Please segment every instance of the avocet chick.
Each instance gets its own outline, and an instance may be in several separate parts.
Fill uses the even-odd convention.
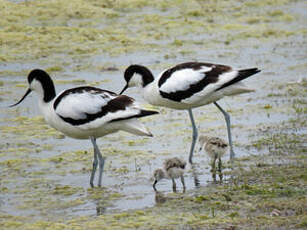
[[[216,161],[218,158],[218,169],[220,181],[222,181],[223,176],[222,171],[222,164],[221,157],[226,153],[228,146],[228,145],[223,139],[216,137],[210,137],[202,135],[201,135],[199,139],[200,147],[199,151],[201,151],[203,147],[207,153],[212,160],[211,167],[213,168],[211,169],[213,180],[216,181],[216,168],[215,163],[216,165]]]
[[[183,187],[183,193],[185,190],[185,184],[183,175],[186,164],[187,163],[183,160],[177,157],[172,158],[164,160],[163,169],[156,169],[154,172],[154,178],[155,180],[153,186],[154,190],[157,191],[156,186],[157,182],[165,178],[166,179],[171,179],[173,184],[173,192],[176,192],[176,184],[175,179],[180,177]]]

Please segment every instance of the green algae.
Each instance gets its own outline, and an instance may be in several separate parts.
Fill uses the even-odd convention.
[[[71,196],[72,195],[80,191],[80,188],[78,188],[66,185],[65,186],[59,185],[57,185],[53,190],[52,194],[57,195]]]
[[[279,20],[287,22],[292,22],[294,19],[294,17],[288,14],[287,14],[280,10],[273,10],[275,11],[268,12],[268,16],[273,17],[277,17]]]
[[[80,84],[85,85],[86,83],[87,82],[83,79],[75,79],[71,80],[55,80],[55,84],[73,84],[77,85],[75,84],[80,85]]]
[[[294,17],[278,9],[274,10],[268,8],[262,16],[256,16],[249,19],[245,7],[239,7],[231,2],[224,1],[203,3],[193,1],[188,3],[181,1],[170,2],[158,1],[154,3],[146,3],[146,1],[130,1],[126,3],[119,1],[115,3],[106,0],[100,3],[95,1],[87,2],[80,0],[75,0],[69,3],[58,1],[47,2],[37,1],[16,4],[1,0],[1,6],[6,9],[4,17],[0,22],[3,29],[0,30],[0,43],[6,44],[1,53],[0,57],[5,61],[32,59],[42,59],[46,57],[52,57],[54,63],[58,59],[57,54],[65,53],[72,58],[85,59],[90,55],[105,53],[112,55],[118,55],[137,50],[152,49],[154,44],[146,41],[150,39],[161,40],[168,38],[170,33],[177,37],[206,30],[213,32],[223,29],[230,32],[234,31],[239,32],[247,28],[239,22],[246,20],[250,24],[255,24],[270,23],[271,18],[278,21],[292,21]],[[159,13],[147,13],[141,16],[133,14],[141,7],[154,7],[159,11],[163,12],[167,6],[172,15],[166,15]],[[238,22],[227,13],[227,8],[234,8],[240,15]],[[138,34],[132,33],[128,26],[136,21],[143,26],[138,28]],[[270,31],[261,33],[266,37],[274,36],[278,37],[283,36],[283,31],[274,32]],[[255,9],[262,8],[265,1],[246,2],[247,8],[251,3]],[[257,24],[253,30],[248,32],[250,38],[254,37],[259,38],[259,29]],[[65,68],[61,64],[49,67],[51,72],[56,71],[61,71]],[[289,1],[275,1],[269,3],[270,7],[285,4]],[[178,39],[174,44],[169,44],[175,48],[183,42]],[[225,16],[230,22],[224,27],[225,23],[220,23]],[[112,25],[99,26],[104,21],[110,22]],[[117,20],[124,17],[122,13],[127,14],[128,20]],[[286,36],[292,35],[295,31],[285,31]],[[213,14],[217,23],[213,26],[208,25],[213,23]],[[244,39],[243,35],[235,37],[235,39]],[[163,49],[166,47],[161,45],[154,48]],[[185,17],[179,17],[182,13]],[[192,9],[186,11],[182,9]],[[152,30],[156,31],[150,34]],[[126,29],[123,25],[127,25]]]
[[[33,227],[42,226],[48,226],[52,228],[60,226],[64,229],[68,229],[72,226],[77,229],[82,228],[94,229],[99,228],[111,229],[116,228],[130,229],[131,228],[155,228],[172,229],[178,227],[178,222],[182,226],[193,228],[193,227],[200,228],[224,228],[231,225],[245,227],[250,226],[251,222],[255,226],[271,226],[277,227],[282,225],[290,227],[300,225],[304,226],[304,213],[306,210],[306,192],[304,182],[306,179],[300,176],[306,173],[304,167],[299,167],[295,165],[279,166],[270,165],[269,167],[254,168],[250,171],[246,170],[233,172],[239,180],[236,184],[228,183],[221,186],[210,186],[197,191],[203,195],[192,196],[194,194],[180,195],[176,195],[173,199],[169,199],[161,206],[144,210],[140,210],[103,215],[96,218],[86,217],[77,217],[62,223],[46,221],[42,222],[38,221],[27,225]],[[9,228],[21,228],[26,226],[22,224],[25,221],[11,216],[7,216],[4,225]],[[91,199],[97,200],[101,199],[105,194],[104,190],[89,189]],[[281,210],[281,216],[271,219],[270,212],[275,209]],[[278,184],[270,178],[276,174],[284,176],[285,180],[279,180]],[[256,179],[258,184],[247,184],[239,181],[254,181]],[[231,199],[225,199],[225,194]],[[283,218],[285,214],[288,218]],[[155,221],[159,218],[159,222]]]
[[[19,117],[9,119],[5,119],[6,122],[11,122],[15,123],[16,126],[11,125],[5,126],[0,126],[0,130],[5,134],[13,133],[14,134],[21,139],[25,140],[33,138],[44,139],[48,138],[49,137],[53,137],[57,139],[62,139],[64,135],[60,133],[54,129],[50,127],[45,123],[44,119],[40,116],[33,117],[31,118],[23,116],[19,116]]]
[[[54,72],[64,71],[62,70],[64,69],[60,66],[51,66],[53,67],[49,67],[44,70],[49,73]]]
[[[272,6],[284,5],[292,1],[290,0],[275,0],[271,1],[261,0],[258,0],[254,1],[248,1],[243,4],[247,7],[264,7],[269,5]]]

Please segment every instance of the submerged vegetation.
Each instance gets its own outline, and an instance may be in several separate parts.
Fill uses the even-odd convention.
[[[271,149],[269,154],[251,157],[242,161],[238,160],[234,162],[234,169],[230,174],[232,178],[222,184],[212,184],[205,187],[190,191],[185,194],[170,194],[156,193],[156,199],[157,203],[155,207],[139,210],[102,215],[97,217],[77,217],[68,220],[54,221],[32,221],[28,218],[1,214],[1,222],[5,229],[38,229],[42,228],[51,229],[94,229],[98,228],[111,229],[117,228],[126,229],[175,229],[182,228],[186,229],[211,228],[233,229],[240,228],[264,228],[277,229],[281,228],[292,229],[304,229],[307,225],[307,195],[307,178],[306,151],[303,147],[306,140],[306,134],[298,135],[288,134],[281,141],[277,138],[269,142],[259,140],[261,147]],[[53,195],[72,196],[76,193],[84,193],[83,189],[69,186],[56,186],[45,188]],[[106,191],[94,190],[88,193],[88,198],[100,201],[104,201]],[[74,206],[83,204],[85,200],[77,199],[55,204],[55,208],[60,208],[64,205]],[[25,208],[38,204],[37,195],[27,202]],[[112,201],[112,197],[119,198],[116,194],[109,194],[107,200]],[[280,131],[288,130],[287,126],[279,126]],[[48,196],[43,199],[44,203],[48,202]],[[45,182],[36,180],[36,184]],[[32,182],[31,189],[36,188]]]
[[[306,101],[306,18],[306,13],[302,12],[305,1],[289,0],[261,0],[235,1],[198,0],[193,1],[171,0],[137,0],[115,1],[110,0],[30,1],[0,0],[0,177],[0,228],[7,229],[227,229],[303,229],[307,228]],[[18,98],[26,86],[26,76],[31,68],[44,68],[53,76],[58,89],[86,84],[118,90],[122,79],[122,71],[127,65],[137,62],[147,65],[156,72],[175,63],[188,60],[214,61],[240,67],[259,67],[263,72],[249,81],[258,92],[225,100],[227,111],[231,113],[235,145],[238,156],[234,162],[225,164],[226,179],[222,184],[207,183],[210,176],[208,161],[204,155],[194,153],[202,186],[194,187],[194,172],[190,167],[186,175],[187,193],[172,193],[161,183],[162,192],[154,193],[150,179],[153,170],[165,157],[178,156],[185,158],[191,136],[185,111],[175,111],[159,108],[161,116],[142,119],[154,135],[153,139],[132,137],[124,133],[108,136],[98,141],[103,154],[107,157],[103,182],[104,187],[100,189],[89,189],[88,178],[91,169],[92,151],[85,141],[72,141],[48,126],[36,110],[34,98],[29,99],[24,107],[7,110],[6,106]],[[223,136],[224,122],[214,108],[208,106],[194,112],[202,133]]]
[[[17,4],[12,1],[0,0],[0,8],[3,14],[0,20],[0,40],[1,48],[0,61],[21,61],[38,60],[42,62],[47,58],[55,62],[59,58],[65,56],[65,60],[59,68],[70,65],[77,59],[85,60],[91,56],[103,53],[110,55],[118,55],[139,50],[150,50],[157,52],[167,49],[174,52],[183,41],[178,37],[187,37],[191,41],[184,39],[185,44],[205,39],[202,34],[223,34],[227,44],[234,40],[243,40],[249,38],[266,39],[277,38],[299,34],[306,34],[307,31],[302,28],[282,28],[272,27],[270,23],[291,23],[296,19],[281,9],[273,9],[291,3],[291,1],[267,1],[263,0],[247,1],[242,4],[236,4],[231,1],[159,1],[150,2],[141,0],[125,1],[87,1],[83,0],[63,1],[58,0],[46,1],[22,1]],[[143,9],[146,13],[141,14],[139,9]],[[204,44],[213,42],[207,40]],[[170,40],[166,43],[161,41]],[[194,36],[199,36],[198,40]]]

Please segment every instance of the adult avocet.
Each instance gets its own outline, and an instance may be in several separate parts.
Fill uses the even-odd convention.
[[[216,179],[216,168],[215,163],[216,165],[216,161],[218,158],[218,169],[220,181],[222,181],[223,177],[222,170],[222,159],[221,161],[222,156],[226,153],[228,146],[228,144],[222,139],[218,137],[210,137],[202,135],[199,138],[200,149],[198,150],[201,151],[203,147],[204,148],[206,152],[211,159],[212,160],[211,165],[211,166],[212,177],[215,183]]]
[[[154,190],[157,191],[156,188],[156,186],[157,182],[165,178],[166,179],[171,179],[173,184],[173,192],[176,192],[176,184],[175,179],[180,177],[182,185],[183,185],[183,193],[185,190],[185,184],[183,175],[186,164],[187,163],[183,160],[177,157],[173,157],[175,158],[170,158],[165,160],[163,165],[163,169],[156,169],[154,172],[154,178],[155,180],[153,186]]]
[[[64,91],[57,96],[53,82],[49,75],[44,71],[36,68],[29,73],[28,78],[29,88],[23,97],[16,103],[10,106],[15,106],[22,102],[31,91],[35,91],[39,97],[39,107],[47,123],[51,126],[67,136],[77,139],[90,139],[94,148],[94,155],[93,166],[90,179],[90,184],[93,188],[93,182],[98,163],[99,165],[99,173],[98,186],[101,186],[102,176],[105,159],[101,154],[96,143],[96,138],[122,130],[136,135],[147,136],[152,136],[145,126],[137,120],[137,118],[155,114],[159,112],[142,109],[138,107],[133,98],[123,95],[117,95],[116,93],[98,88],[86,86],[73,88]]]
[[[126,81],[126,85],[120,93],[121,95],[127,88],[140,85],[143,89],[143,96],[146,101],[153,105],[166,107],[180,110],[187,109],[191,120],[193,131],[192,141],[189,158],[189,162],[192,163],[194,149],[198,134],[193,115],[192,108],[199,107],[207,104],[212,103],[222,112],[226,120],[228,136],[230,148],[230,159],[234,157],[230,127],[230,116],[216,101],[224,97],[254,91],[248,88],[240,81],[261,71],[256,68],[238,70],[234,70],[229,66],[208,63],[194,62],[187,62],[175,66],[162,72],[155,80],[153,75],[149,69],[144,66],[138,65],[131,65],[125,70],[124,77]]]

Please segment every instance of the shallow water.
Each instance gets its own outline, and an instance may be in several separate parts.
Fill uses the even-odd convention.
[[[159,108],[160,115],[142,119],[155,138],[138,137],[120,132],[99,139],[98,144],[103,154],[107,156],[102,189],[89,189],[89,180],[92,158],[92,147],[90,141],[82,141],[65,138],[44,124],[40,116],[34,93],[17,108],[6,108],[22,96],[26,89],[26,75],[32,68],[49,68],[48,59],[30,59],[29,61],[5,62],[0,63],[0,81],[2,82],[0,98],[0,173],[1,177],[0,188],[0,212],[16,216],[24,216],[36,219],[65,219],[75,216],[93,216],[99,214],[155,206],[155,194],[153,190],[151,177],[154,169],[161,167],[164,159],[175,156],[187,159],[191,140],[191,130],[188,112]],[[57,92],[82,84],[88,84],[118,92],[124,87],[123,71],[129,64],[138,63],[149,66],[156,76],[163,69],[176,63],[193,60],[216,62],[227,64],[240,68],[259,67],[263,71],[244,82],[258,91],[221,100],[220,105],[230,112],[236,157],[267,153],[268,150],[259,150],[247,148],[257,137],[257,130],[264,126],[274,126],[293,117],[293,111],[287,107],[280,107],[281,102],[290,101],[296,96],[286,95],[284,87],[305,77],[307,52],[306,40],[306,11],[301,10],[304,2],[297,1],[277,8],[295,17],[295,22],[272,21],[268,23],[267,27],[277,27],[297,33],[290,36],[275,35],[263,40],[254,35],[243,39],[233,39],[229,45],[223,40],[243,31],[234,29],[203,33],[178,33],[176,39],[184,41],[179,47],[166,47],[174,40],[171,34],[159,40],[153,39],[156,47],[151,50],[142,47],[138,50],[114,55],[99,52],[70,62],[68,66],[59,64],[57,58],[51,57],[50,62],[61,66],[62,70],[51,72],[52,77],[56,82]],[[227,140],[225,123],[223,116],[212,104],[193,110],[200,133],[221,137]],[[192,170],[189,165],[185,177],[187,191],[195,189],[195,173],[202,187],[211,182],[209,162],[205,154],[195,151],[196,170]],[[171,193],[171,180],[158,182],[158,190],[167,193]],[[135,17],[149,14],[167,15],[163,10],[147,8]],[[137,89],[129,89],[126,93],[145,104]],[[134,21],[134,13],[128,12],[117,20],[124,23],[128,19]],[[281,97],[268,97],[268,94],[283,92]],[[141,25],[134,24],[133,32],[141,30]],[[115,67],[111,72],[100,67]],[[178,14],[178,10],[170,10],[174,17]],[[226,155],[223,159],[226,163],[230,157]],[[177,185],[180,192],[181,184],[178,180]],[[110,25],[101,23],[100,28]],[[296,32],[303,28],[305,32]],[[62,57],[67,58],[63,51]],[[234,23],[241,22],[234,19]]]

